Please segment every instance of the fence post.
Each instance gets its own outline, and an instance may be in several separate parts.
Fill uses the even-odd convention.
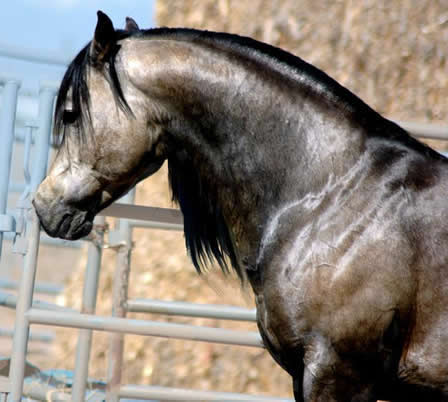
[[[122,219],[119,222],[119,227],[116,233],[112,233],[111,244],[117,251],[116,267],[114,276],[113,287],[112,316],[126,318],[126,310],[125,306],[128,296],[128,283],[130,270],[130,266],[132,243],[132,227],[128,220]],[[119,395],[119,390],[121,383],[121,374],[123,362],[124,340],[124,335],[119,333],[110,333],[110,340],[108,358],[107,386],[106,399],[109,402],[118,402],[120,398]],[[128,203],[133,203],[135,198],[135,187],[121,200]]]
[[[54,98],[57,91],[55,87],[46,86],[42,86],[39,95],[39,107],[37,123],[38,127],[37,134],[35,141],[35,145],[33,169],[31,177],[31,191],[33,194],[46,175],[47,169],[50,146]]]
[[[94,235],[89,243],[88,250],[88,256],[84,282],[83,299],[81,313],[91,314],[95,314],[99,277],[101,265],[102,251],[104,235],[105,219],[102,215],[95,219],[94,231]],[[76,355],[72,397],[72,401],[77,402],[81,402],[85,400],[86,387],[88,376],[88,372],[91,348],[93,331],[88,329],[80,329],[79,334]]]
[[[29,332],[29,323],[24,313],[32,307],[33,292],[36,270],[39,243],[40,225],[35,211],[31,209],[31,227],[28,233],[28,249],[24,261],[24,269],[20,283],[19,296],[16,309],[16,316],[10,369],[9,376],[11,383],[11,393],[9,401],[17,402],[21,401],[22,395],[27,347]]]
[[[23,389],[24,372],[29,332],[29,322],[25,315],[28,310],[32,307],[34,287],[37,264],[38,251],[40,238],[40,226],[38,218],[34,210],[30,204],[31,228],[27,232],[27,241],[28,245],[24,260],[24,269],[22,275],[16,311],[15,327],[9,377],[11,382],[12,391],[8,400],[15,402],[21,401]],[[31,180],[31,194],[33,194],[39,184],[44,178],[46,173],[50,143],[51,127],[55,89],[46,87],[42,87],[39,94],[39,111],[38,128],[36,140],[36,146],[34,151],[36,156],[34,162]]]
[[[6,215],[8,194],[10,174],[14,136],[14,132],[16,109],[18,93],[20,82],[15,80],[7,80],[4,85],[3,92],[2,106],[0,110],[0,258],[1,258],[3,235],[3,231],[11,231],[13,228],[13,222],[12,218]]]

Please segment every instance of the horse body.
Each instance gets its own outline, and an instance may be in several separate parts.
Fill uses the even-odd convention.
[[[320,71],[289,54],[251,40],[230,35],[186,30],[157,30],[141,32],[132,24],[132,32],[116,32],[109,19],[100,13],[94,40],[79,54],[63,79],[56,110],[56,128],[67,130],[64,141],[47,179],[41,185],[33,202],[44,227],[51,235],[75,239],[89,232],[94,214],[168,161],[173,195],[184,215],[186,243],[198,271],[206,260],[214,258],[226,269],[226,257],[243,279],[247,277],[255,293],[259,328],[268,349],[274,357],[292,376],[297,401],[369,401],[379,397],[409,400],[421,394],[448,401],[447,261],[445,220],[448,210],[444,204],[448,191],[446,159],[408,136],[401,128],[383,118]]]

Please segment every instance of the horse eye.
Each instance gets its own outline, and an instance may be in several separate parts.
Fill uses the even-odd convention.
[[[63,124],[72,124],[76,121],[77,117],[77,113],[71,110],[64,110],[63,114],[62,119]]]

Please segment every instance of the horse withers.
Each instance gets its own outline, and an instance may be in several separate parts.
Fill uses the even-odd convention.
[[[186,247],[198,271],[215,259],[224,271],[231,267],[254,289],[259,329],[266,346],[276,361],[292,376],[296,401],[448,400],[448,204],[448,164],[445,158],[408,135],[402,128],[384,118],[321,71],[289,53],[251,39],[229,34],[183,29],[162,29],[142,30],[129,18],[125,30],[115,30],[109,18],[99,11],[94,38],[74,59],[63,78],[56,102],[54,134],[60,146],[47,178],[41,183],[33,202],[44,229],[52,236],[75,240],[89,233],[94,216],[140,181],[154,173],[167,160],[173,197],[183,212]]]

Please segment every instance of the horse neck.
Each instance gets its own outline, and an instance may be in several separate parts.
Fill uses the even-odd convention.
[[[298,73],[288,74],[288,68],[271,65],[246,55],[185,42],[147,40],[145,52],[147,59],[139,70],[145,72],[145,77],[138,77],[144,84],[144,91],[152,101],[157,98],[158,110],[163,110],[166,131],[173,164],[186,169],[187,164],[197,172],[212,201],[218,204],[237,241],[250,247],[259,243],[270,217],[280,208],[312,191],[319,191],[327,182],[330,176],[341,175],[353,165],[361,152],[364,140],[362,130],[346,116],[348,108],[341,108],[331,96],[322,96],[318,87],[314,93],[309,81]]]

